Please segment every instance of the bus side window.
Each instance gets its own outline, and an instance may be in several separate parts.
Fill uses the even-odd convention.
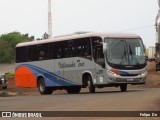
[[[57,42],[55,45],[56,49],[53,50],[56,50],[56,58],[64,58],[65,56],[65,41],[61,42]]]
[[[81,41],[79,40],[77,40],[77,56],[81,56],[82,52],[81,54],[82,45],[81,47]]]
[[[35,46],[28,46],[28,61],[34,61],[34,56],[35,58],[34,51]]]
[[[58,48],[57,51],[57,58],[61,58],[61,48]]]
[[[86,56],[91,55],[91,47],[89,46],[91,46],[90,42],[90,38],[83,38],[75,40],[74,41],[74,47],[72,47],[72,51],[76,52],[74,53],[76,57],[77,56],[81,56],[85,57]]]
[[[52,46],[51,47],[52,43],[48,43],[47,46],[47,47],[46,59],[51,59],[51,58],[52,52],[51,54]]]
[[[75,47],[73,45],[73,40],[71,40],[67,42],[68,44],[68,57],[73,57],[74,56],[74,52],[76,52],[71,48]]]
[[[35,45],[33,46],[32,47],[32,59],[31,60],[33,61],[37,61],[38,60],[36,54],[37,54],[36,49],[36,45]]]
[[[65,47],[65,58],[68,58],[69,56],[68,51],[68,47],[69,46]]]
[[[57,55],[55,54],[57,53],[56,49],[57,51],[56,47],[56,43],[51,43],[50,48],[50,59],[57,59]]]
[[[45,44],[44,47],[44,52],[45,54],[44,59],[47,60],[48,60],[49,56],[48,49],[49,51],[48,46],[48,44]]]
[[[27,58],[27,47],[17,47],[16,50],[16,61],[17,63],[22,62],[26,62]]]
[[[90,56],[91,54],[91,48],[90,39],[88,38],[86,38],[84,49],[84,55],[86,56]]]
[[[36,46],[37,48],[36,52],[37,51],[36,53],[38,54],[36,55],[37,57],[36,56],[37,60],[45,60],[45,58],[46,52],[44,48],[45,48],[45,45],[41,46],[42,45],[38,45]]]
[[[44,51],[40,51],[39,54],[39,60],[45,60],[45,52]]]
[[[61,49],[59,45],[59,44],[56,43],[55,47],[56,45],[55,49],[56,47],[55,51],[56,49],[56,59],[59,59],[61,56]]]

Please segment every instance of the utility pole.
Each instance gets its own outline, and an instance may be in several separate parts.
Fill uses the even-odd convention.
[[[52,15],[51,4],[51,0],[48,0],[48,32],[49,38],[52,38]]]
[[[159,9],[158,12],[158,13],[155,20],[156,33],[156,37],[157,41],[156,39],[155,50],[155,60],[156,66],[155,64],[156,71],[160,71],[160,20],[159,22],[160,14],[160,0],[157,0]]]
[[[156,31],[158,31],[159,23],[158,22],[160,15],[160,0],[157,0],[159,8],[158,13],[156,17],[155,22]]]

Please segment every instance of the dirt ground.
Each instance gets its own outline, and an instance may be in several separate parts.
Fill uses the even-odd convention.
[[[139,85],[133,86],[129,85],[129,87],[134,88],[136,87],[141,88],[160,88],[160,70],[158,73],[155,69],[155,62],[148,62],[147,65],[148,72],[147,81],[145,85]],[[36,88],[24,88],[16,87],[15,84],[15,80],[13,79],[9,79],[8,82],[9,82],[8,84],[8,88],[9,89],[5,90],[0,89],[0,91],[6,91],[19,93],[21,95],[39,95],[38,89]],[[62,93],[66,93],[66,91],[64,90],[56,90],[58,91],[54,91],[54,94]],[[7,67],[7,72],[9,72],[9,70],[11,71],[15,71],[12,69],[14,68],[12,64],[11,66],[12,67]],[[85,91],[85,89],[81,90],[84,91]],[[12,68],[10,69],[8,68]]]
[[[147,72],[148,72],[146,84],[144,85],[139,85],[139,87],[150,88],[160,88],[160,71],[156,71],[155,68],[155,62],[154,61],[152,62],[148,62],[147,65]]]

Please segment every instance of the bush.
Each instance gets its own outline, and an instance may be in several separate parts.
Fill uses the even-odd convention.
[[[15,74],[11,73],[6,73],[6,77],[11,79],[15,78]]]

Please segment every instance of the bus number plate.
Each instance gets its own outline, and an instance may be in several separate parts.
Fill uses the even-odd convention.
[[[132,79],[127,79],[128,82],[134,81],[134,79],[130,78]]]

